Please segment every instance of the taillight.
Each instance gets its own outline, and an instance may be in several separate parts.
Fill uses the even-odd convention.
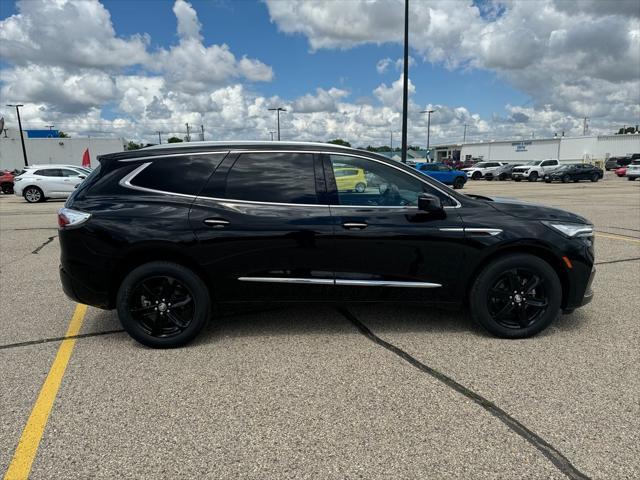
[[[81,225],[88,220],[91,216],[91,214],[68,208],[61,208],[58,212],[58,224],[60,229],[64,228]]]

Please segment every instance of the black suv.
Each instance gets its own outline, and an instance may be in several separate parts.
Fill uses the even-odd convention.
[[[582,217],[557,209],[501,199],[461,194],[399,162],[373,153],[327,144],[270,142],[202,143],[162,146],[101,156],[100,165],[78,188],[59,212],[62,284],[67,295],[76,301],[106,309],[116,308],[124,328],[139,342],[154,347],[179,346],[193,339],[209,320],[213,303],[238,302],[421,302],[450,307],[469,306],[472,317],[494,335],[511,338],[529,337],[541,331],[563,311],[568,312],[590,301],[594,262],[593,227]],[[364,191],[356,191],[333,173],[344,168],[363,170],[368,183]]]

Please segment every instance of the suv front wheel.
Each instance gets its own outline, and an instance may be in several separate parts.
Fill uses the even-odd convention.
[[[202,330],[209,320],[211,303],[208,289],[200,277],[184,266],[172,262],[156,261],[137,267],[126,276],[119,289],[117,296],[117,309],[120,320],[125,330],[137,341],[147,346],[155,348],[168,348],[181,346],[187,344]]]
[[[501,258],[488,265],[477,278],[470,292],[470,308],[473,319],[492,334],[504,338],[524,338],[532,336],[543,330],[560,315],[562,289],[558,276],[553,268],[545,261],[538,257],[527,254],[513,254]]]

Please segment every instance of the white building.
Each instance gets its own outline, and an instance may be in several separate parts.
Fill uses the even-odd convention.
[[[549,138],[543,139],[492,141],[483,142],[437,145],[433,147],[435,160],[440,161],[452,157],[456,151],[460,151],[460,160],[471,159],[480,159],[486,161],[506,161],[517,162],[534,160],[555,159],[569,163],[603,161],[612,156],[622,156],[634,153],[640,153],[640,134],[628,134],[624,135],[611,135]]]
[[[84,151],[89,150],[92,166],[97,166],[97,156],[105,154],[124,150],[124,140],[120,138],[93,138],[89,137],[73,138],[27,138],[25,133],[25,147],[29,164],[60,164],[81,165]],[[0,137],[0,170],[12,170],[24,167],[24,160],[19,131],[15,129],[7,129]]]

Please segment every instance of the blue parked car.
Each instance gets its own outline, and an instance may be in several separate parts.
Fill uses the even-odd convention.
[[[449,166],[442,163],[418,163],[415,168],[422,173],[431,177],[447,185],[452,185],[454,189],[459,189],[463,188],[467,180],[467,176],[464,171],[456,170]]]

